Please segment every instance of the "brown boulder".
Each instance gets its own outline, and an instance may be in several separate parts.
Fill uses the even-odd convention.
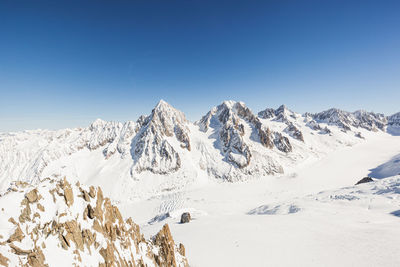
[[[19,225],[18,225],[15,231],[9,238],[7,241],[9,243],[16,241],[20,241],[19,242],[24,238],[24,235]]]
[[[37,191],[37,189],[33,189],[24,196],[28,199],[29,203],[33,203],[37,201],[39,198]]]
[[[73,205],[74,202],[73,193],[70,183],[69,184],[65,177],[63,183],[64,196],[66,204],[69,206]]]

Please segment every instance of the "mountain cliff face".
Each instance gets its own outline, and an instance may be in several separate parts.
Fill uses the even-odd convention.
[[[140,232],[139,226],[134,223],[131,218],[124,220],[117,207],[112,204],[110,199],[104,197],[101,189],[71,183],[65,179],[45,179],[35,186],[20,182],[14,183],[5,194],[0,197],[0,266],[97,266],[101,267],[112,266],[188,266],[185,254],[185,249],[182,244],[176,245],[171,235],[168,225],[164,225],[161,231],[150,240],[146,240]]]
[[[304,140],[303,133],[297,128],[293,122],[296,118],[296,114],[290,110],[284,105],[281,105],[280,107],[275,110],[271,108],[268,108],[258,113],[258,117],[264,119],[271,119],[275,121],[284,123],[288,126],[284,129],[284,132],[288,133],[290,136],[300,141],[304,142]],[[291,151],[291,149],[288,150]]]
[[[271,150],[275,148],[283,152],[290,152],[292,149],[289,139],[278,132],[273,132],[260,121],[244,103],[232,101],[226,101],[211,110],[197,123],[200,128],[200,130],[208,134],[209,138],[215,140],[214,145],[220,152],[223,156],[225,161],[231,163],[243,173],[248,174],[261,174],[263,175],[283,172],[282,167],[267,154],[272,154]],[[224,174],[230,181],[234,175],[241,176],[236,173],[234,174]],[[262,152],[257,148],[257,144],[263,147]],[[264,158],[264,166],[259,162]],[[264,152],[264,156],[260,155]]]

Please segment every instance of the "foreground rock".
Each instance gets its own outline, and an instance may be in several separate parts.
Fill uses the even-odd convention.
[[[124,220],[117,207],[112,204],[110,199],[104,197],[101,189],[73,184],[64,178],[60,180],[45,179],[36,187],[21,183],[13,185],[8,192],[0,197],[0,266],[118,266],[188,266],[183,244],[175,245],[168,225],[164,225],[161,231],[151,240],[146,240],[140,232],[139,226],[134,223],[131,218]]]
[[[189,223],[191,220],[191,216],[189,212],[186,212],[181,215],[181,219],[180,223]]]
[[[365,177],[363,178],[356,183],[356,185],[360,184],[365,183],[373,182],[373,179],[370,177]]]

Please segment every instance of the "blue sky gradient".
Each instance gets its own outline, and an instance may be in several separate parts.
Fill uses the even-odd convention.
[[[296,112],[316,112],[332,107],[336,107],[351,111],[363,109],[390,114],[400,111],[400,1],[277,1],[205,1],[184,0],[174,1],[0,1],[0,131],[45,128],[54,129],[87,125],[96,118],[121,121],[136,120],[139,115],[149,113],[159,99],[163,99],[184,112],[191,121],[197,120],[212,107],[227,99],[244,101],[255,113],[267,107],[277,107],[283,103]]]

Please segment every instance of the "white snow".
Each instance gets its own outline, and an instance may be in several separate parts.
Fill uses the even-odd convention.
[[[355,112],[346,132],[331,120],[314,121],[311,117],[294,113],[284,107],[280,118],[259,119],[263,126],[274,132],[280,133],[290,141],[293,151],[288,153],[264,147],[253,133],[254,126],[239,117],[238,122],[243,125],[244,133],[239,140],[247,146],[252,156],[249,166],[242,170],[227,162],[218,134],[222,126],[214,119],[218,109],[213,107],[202,123],[188,123],[182,114],[161,100],[155,109],[162,123],[149,127],[143,124],[148,116],[137,122],[120,123],[97,120],[88,128],[53,131],[42,130],[0,134],[0,188],[4,191],[12,180],[20,179],[33,183],[47,176],[65,176],[88,185],[101,186],[107,195],[114,199],[125,217],[131,216],[148,237],[158,231],[165,222],[169,224],[175,241],[185,244],[187,259],[192,266],[400,266],[400,176],[395,176],[400,173],[400,134],[394,134],[394,125],[385,132],[376,127],[384,117],[363,112]],[[285,130],[289,122],[302,132],[304,142],[291,137]],[[149,152],[142,158],[137,158],[133,148],[141,138]],[[191,149],[187,149],[182,141],[177,138],[176,125],[189,136]],[[137,166],[152,168],[152,158],[156,163],[156,169],[167,172],[157,174],[149,171],[137,172]],[[180,215],[186,211],[191,213],[193,219],[190,223],[180,224]],[[244,165],[247,160],[243,154],[229,153],[234,161]],[[363,121],[373,132],[359,126],[358,117],[367,118],[371,117],[375,124]],[[271,167],[282,166],[285,174],[265,175]],[[357,181],[368,175],[375,178],[375,182],[353,186]],[[156,132],[166,126],[173,130],[174,134],[166,136]],[[236,102],[227,100],[224,105],[231,109]],[[224,176],[234,177],[234,183],[223,181]],[[165,150],[156,150],[161,142],[166,142]],[[162,156],[166,150],[172,157],[167,160]],[[350,113],[339,112],[341,121]],[[6,209],[4,213],[8,216],[16,211]],[[18,201],[2,196],[1,201]],[[357,137],[359,131],[364,139]],[[179,170],[171,171],[179,165]]]
[[[315,161],[294,169],[292,173],[279,177],[268,177],[236,183],[226,183],[210,182],[203,186],[176,193],[161,196],[134,203],[121,203],[123,212],[135,218],[140,223],[143,230],[150,235],[164,223],[169,223],[174,237],[185,245],[188,258],[191,266],[400,266],[400,254],[397,250],[400,246],[400,176],[379,180],[373,183],[353,186],[358,180],[370,173],[370,169],[389,161],[395,155],[400,154],[400,138],[384,134],[377,134],[366,142],[332,152],[321,160]],[[186,224],[180,224],[178,214],[186,211],[193,212],[194,221]],[[175,215],[162,218],[158,221],[151,221],[155,216],[168,213]]]

